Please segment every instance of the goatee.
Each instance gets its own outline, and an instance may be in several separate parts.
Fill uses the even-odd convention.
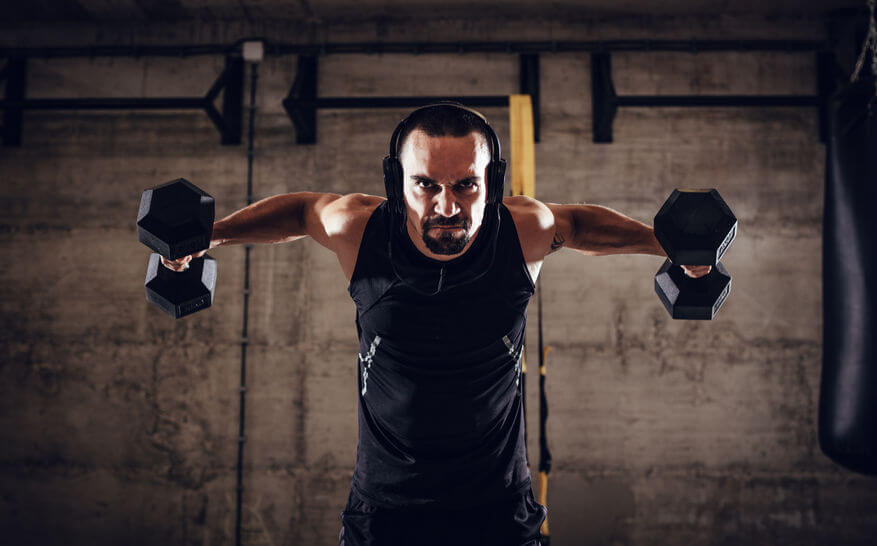
[[[443,255],[451,255],[460,253],[466,246],[470,239],[469,230],[471,226],[471,220],[467,218],[463,219],[459,217],[453,217],[451,218],[440,218],[432,220],[427,220],[423,222],[422,239],[427,248],[433,253]],[[432,231],[440,231],[437,237],[430,236],[430,229],[438,226],[453,226],[460,229],[450,230],[441,229]]]

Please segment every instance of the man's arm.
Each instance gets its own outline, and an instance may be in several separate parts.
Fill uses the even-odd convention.
[[[549,203],[545,205],[553,215],[554,236],[546,254],[557,251],[564,246],[588,255],[597,256],[614,254],[633,253],[666,256],[665,252],[655,237],[653,228],[605,206],[584,204],[580,205]]]
[[[239,210],[214,223],[211,248],[232,244],[253,243],[279,243],[292,241],[314,233],[318,238],[324,231],[319,220],[324,209],[342,196],[338,194],[305,192],[297,192],[272,196],[261,200]]]
[[[234,244],[251,243],[279,243],[292,241],[308,236],[337,254],[347,273],[351,254],[355,262],[355,253],[370,212],[384,199],[359,193],[344,195],[329,193],[297,192],[278,195],[263,199],[239,210],[214,223],[210,248]],[[182,270],[192,258],[202,256],[207,250],[172,261],[162,258],[162,263],[173,270]]]

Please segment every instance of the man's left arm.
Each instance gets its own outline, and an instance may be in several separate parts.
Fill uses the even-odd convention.
[[[544,203],[553,216],[554,234],[546,255],[565,247],[570,248],[586,255],[597,256],[616,254],[646,254],[666,257],[666,253],[656,238],[652,227],[633,219],[605,206],[585,204],[562,204]],[[709,273],[710,266],[682,266],[689,276],[699,277]]]
[[[563,247],[570,248],[584,254],[592,256],[632,253],[666,256],[665,252],[655,237],[653,229],[648,225],[628,217],[610,208],[598,205],[582,204],[583,205],[546,203],[554,218],[554,237],[548,253],[554,252]]]

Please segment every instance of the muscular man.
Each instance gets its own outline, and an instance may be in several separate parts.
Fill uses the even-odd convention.
[[[635,252],[665,256],[650,227],[602,206],[547,204],[525,196],[491,199],[485,171],[492,157],[492,132],[481,115],[454,105],[443,104],[418,109],[399,126],[397,151],[403,170],[398,200],[362,194],[292,193],[263,199],[215,223],[211,247],[248,242],[279,243],[309,236],[337,255],[357,309],[356,323],[360,341],[358,361],[359,441],[354,474],[339,536],[342,546],[455,544],[536,546],[547,510],[535,501],[525,457],[523,409],[520,386],[520,368],[528,302],[545,256],[565,246],[590,256]],[[708,273],[709,267],[685,267],[688,274],[695,277]],[[179,270],[191,256],[164,265]]]

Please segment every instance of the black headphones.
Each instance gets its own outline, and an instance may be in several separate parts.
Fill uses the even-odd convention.
[[[503,197],[506,166],[506,162],[501,156],[500,142],[496,134],[487,121],[485,116],[479,112],[454,101],[441,101],[417,108],[398,124],[390,140],[389,154],[383,160],[383,171],[387,197],[392,210],[403,215],[405,211],[403,188],[403,168],[398,156],[398,139],[400,134],[413,114],[423,109],[438,106],[452,106],[469,112],[477,116],[484,121],[489,137],[491,149],[491,159],[486,169],[487,189],[487,203],[500,203]]]

